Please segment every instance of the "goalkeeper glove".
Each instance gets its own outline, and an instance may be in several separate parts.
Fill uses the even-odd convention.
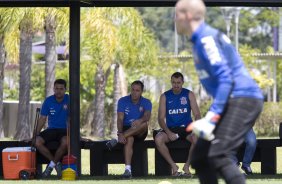
[[[210,141],[214,139],[213,129],[214,130],[216,126],[216,124],[220,118],[220,116],[209,110],[205,117],[189,124],[187,128],[186,127],[186,131],[190,132],[191,130],[197,137]]]

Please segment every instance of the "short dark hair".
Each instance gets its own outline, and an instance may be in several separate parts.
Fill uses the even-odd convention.
[[[142,81],[138,80],[135,81],[131,83],[131,87],[134,85],[139,85],[140,86],[142,91],[143,91],[144,87],[144,85]]]
[[[174,78],[178,78],[181,77],[183,82],[184,80],[183,74],[179,72],[176,72],[171,75],[171,80],[174,76]]]
[[[63,79],[56,79],[54,83],[54,87],[57,83],[58,84],[64,85],[65,89],[67,85],[65,80]]]

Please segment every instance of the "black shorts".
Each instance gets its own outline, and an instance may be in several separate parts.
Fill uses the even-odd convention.
[[[168,127],[170,131],[174,132],[174,133],[178,134],[180,140],[187,140],[187,136],[191,134],[191,132],[187,132],[186,129],[186,127]],[[157,133],[162,132],[166,132],[162,129],[158,129],[160,130],[155,130],[153,134],[154,139],[155,137],[157,134]]]
[[[62,137],[67,136],[67,132],[66,129],[47,129],[45,130],[41,132],[40,132],[39,136],[43,138],[45,142],[45,144],[49,142],[55,141],[60,142],[62,138]]]
[[[144,141],[146,139],[148,132],[147,130],[146,132],[141,135],[136,135],[132,137],[134,137],[134,141],[137,142]],[[131,126],[123,126],[123,132],[131,128]]]

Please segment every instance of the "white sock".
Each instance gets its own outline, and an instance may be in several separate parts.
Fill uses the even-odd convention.
[[[131,173],[131,165],[125,165],[125,170],[129,170]]]
[[[52,161],[51,160],[48,166],[49,167],[53,168],[57,165]]]

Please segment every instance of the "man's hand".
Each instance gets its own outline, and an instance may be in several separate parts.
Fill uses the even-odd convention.
[[[214,139],[214,137],[213,130],[215,129],[216,125],[220,118],[220,116],[211,111],[209,111],[204,118],[198,120],[189,124],[187,128],[186,127],[186,131],[190,132],[191,130],[197,137],[210,141]]]
[[[174,141],[178,139],[180,137],[178,135],[173,132],[169,131],[166,132],[166,133],[170,141]]]
[[[126,144],[126,139],[122,133],[121,133],[119,134],[118,135],[118,142],[124,144]]]
[[[133,128],[138,126],[142,124],[142,123],[141,119],[139,119],[135,120],[133,123],[132,121],[131,127]]]

